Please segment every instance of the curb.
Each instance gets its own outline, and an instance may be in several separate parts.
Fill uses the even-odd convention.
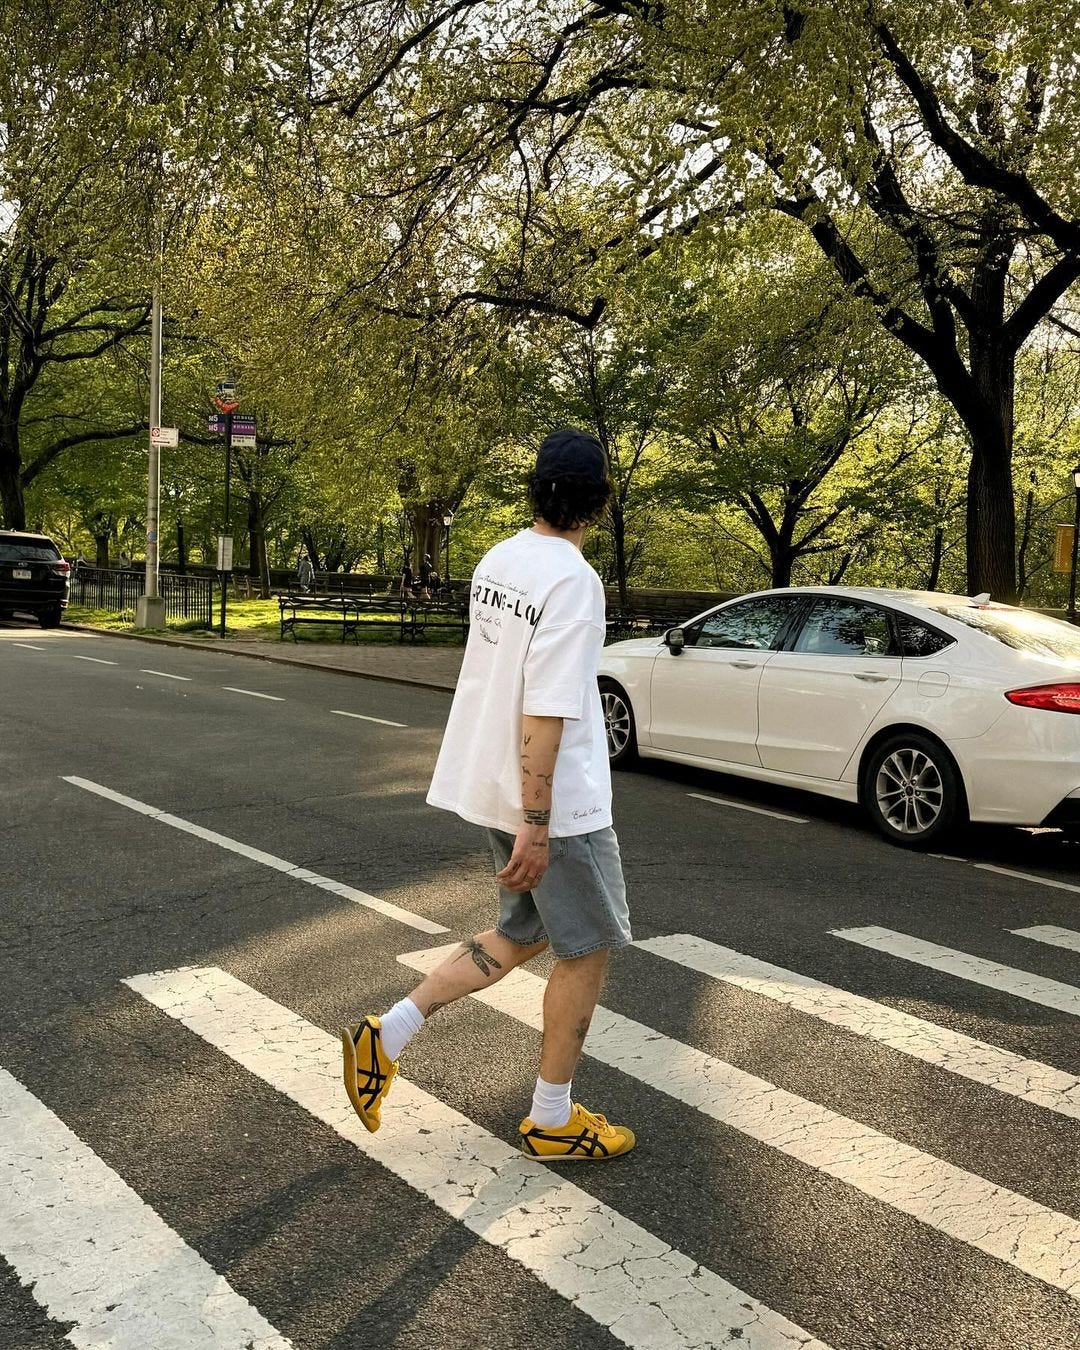
[[[353,670],[311,661],[305,661],[267,653],[240,651],[206,645],[188,640],[99,629],[85,625],[63,622],[60,626],[61,630],[75,631],[101,637],[116,638],[181,649],[212,652],[216,654],[261,660],[274,664],[286,665],[296,669],[313,670],[354,678],[362,678],[412,687],[417,687],[444,693],[453,693],[456,685],[439,683],[412,677]]]

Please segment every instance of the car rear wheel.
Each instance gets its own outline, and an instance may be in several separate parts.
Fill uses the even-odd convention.
[[[613,767],[622,768],[629,767],[637,758],[636,729],[633,713],[628,697],[618,685],[609,680],[601,680],[599,686],[605,725],[609,763]]]
[[[931,737],[914,731],[897,733],[877,745],[864,764],[861,796],[863,805],[881,834],[892,842],[904,847],[923,848],[940,839],[961,824],[966,814],[966,804],[962,780],[953,759],[942,745]]]
[[[61,604],[55,604],[40,610],[38,616],[41,628],[53,628],[59,626],[61,622],[63,610]]]

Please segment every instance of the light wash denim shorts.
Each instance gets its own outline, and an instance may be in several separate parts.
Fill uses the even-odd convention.
[[[529,945],[546,940],[556,957],[569,960],[602,949],[615,949],[629,944],[632,940],[618,840],[612,827],[550,841],[548,869],[533,892],[513,892],[500,887],[500,913],[496,931],[515,944]],[[496,868],[499,872],[508,864],[514,845],[514,835],[489,828],[488,833]]]

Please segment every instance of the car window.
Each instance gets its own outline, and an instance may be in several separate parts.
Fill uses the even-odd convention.
[[[899,631],[902,651],[904,657],[923,657],[936,654],[954,643],[955,639],[936,630],[910,616],[899,614],[895,615]]]
[[[876,607],[848,600],[830,598],[816,600],[795,643],[794,650],[800,653],[851,656],[886,656],[895,654],[890,625],[886,613]]]
[[[935,607],[936,611],[991,637],[1018,651],[1055,660],[1080,661],[1080,630],[1068,623],[1034,612],[1013,608],[943,605]]]
[[[60,555],[55,546],[44,544],[31,544],[4,542],[0,542],[0,561],[8,562],[31,561],[56,561]]]
[[[775,596],[745,601],[727,607],[710,615],[697,629],[688,631],[687,638],[698,648],[712,647],[751,650],[771,650],[799,601],[799,597],[787,596]]]

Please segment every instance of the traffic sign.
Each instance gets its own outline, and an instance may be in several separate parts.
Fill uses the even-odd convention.
[[[150,444],[159,448],[177,448],[179,436],[178,427],[150,427]]]
[[[237,434],[254,436],[256,433],[256,420],[254,415],[241,413],[234,413],[233,420],[233,428],[234,436]]]
[[[233,413],[239,408],[239,401],[235,382],[231,380],[224,380],[217,383],[215,393],[212,399],[215,406],[223,413]]]
[[[232,438],[232,444],[235,449],[255,449],[257,443],[255,434],[238,434],[234,431]]]
[[[208,418],[208,431],[212,434],[224,434],[226,430],[226,421],[224,415],[212,414]]]
[[[233,537],[229,535],[218,535],[217,571],[225,573],[230,572],[234,569],[232,555],[233,551]]]

